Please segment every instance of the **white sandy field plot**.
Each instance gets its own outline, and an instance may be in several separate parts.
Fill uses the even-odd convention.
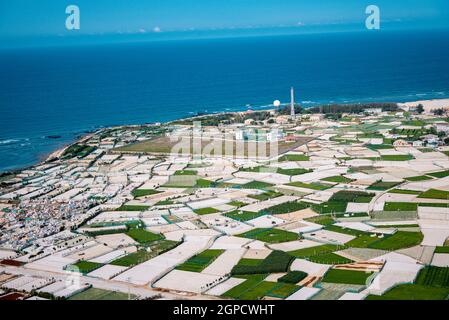
[[[381,295],[396,285],[404,283],[413,283],[419,272],[425,265],[418,264],[416,260],[406,256],[393,252],[371,260],[372,261],[387,261],[379,274],[374,279],[370,286],[366,289],[369,294]]]
[[[265,215],[245,222],[257,228],[269,228],[277,226],[286,223],[286,221],[282,219],[269,215]]]
[[[435,253],[432,260],[431,265],[439,267],[449,267],[449,254],[445,254]]]
[[[227,274],[230,274],[234,266],[238,264],[238,263],[245,253],[246,249],[235,249],[233,250],[227,250],[223,253],[214,261],[201,272],[201,273],[220,276],[223,276]]]
[[[295,259],[291,265],[291,270],[294,271],[301,271],[305,272],[311,276],[316,276],[320,277],[324,275],[328,270],[331,266],[330,265],[326,265],[314,263],[303,259]]]
[[[178,291],[197,293],[201,293],[207,290],[209,287],[208,285],[218,281],[221,277],[221,276],[178,270],[173,270],[161,279],[154,284],[154,287],[159,288]]]
[[[305,239],[301,240],[296,240],[294,241],[268,245],[268,247],[274,250],[276,250],[288,252],[303,249],[314,247],[323,245],[321,243]]]
[[[317,294],[322,290],[318,288],[314,288],[304,287],[302,288],[291,295],[285,300],[307,300],[311,298]]]
[[[112,265],[106,265],[88,274],[88,276],[103,279],[108,280],[116,276],[124,271],[129,268],[125,267]]]
[[[229,236],[222,236],[215,240],[213,244],[210,249],[221,249],[226,250],[235,249],[239,249],[243,247],[250,242],[254,240],[239,237]]]
[[[219,296],[223,295],[223,294],[240,284],[246,281],[245,279],[235,278],[230,278],[225,281],[219,284],[206,292],[206,294],[210,295]]]
[[[344,244],[356,238],[355,236],[348,235],[336,232],[325,230],[320,230],[312,233],[310,233],[304,234],[304,237],[315,241],[327,243],[332,244]]]
[[[109,235],[104,235],[98,236],[95,238],[98,242],[106,245],[109,247],[113,248],[124,247],[136,244],[136,242],[132,238],[125,234],[111,234]]]

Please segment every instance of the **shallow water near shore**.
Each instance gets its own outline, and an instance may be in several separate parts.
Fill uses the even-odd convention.
[[[290,85],[296,88],[298,101],[305,107],[325,103],[374,102],[400,102],[449,97],[449,31],[428,31],[369,32],[221,39],[217,39],[94,45],[71,47],[12,50],[0,51],[0,172],[33,164],[52,151],[75,140],[79,135],[97,128],[111,125],[162,122],[191,116],[199,112],[212,112],[245,110],[248,104],[256,108],[265,108],[277,99],[288,103]],[[55,140],[48,136],[59,136]]]

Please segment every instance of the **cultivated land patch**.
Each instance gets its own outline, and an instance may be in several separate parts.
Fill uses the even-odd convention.
[[[297,284],[298,283],[307,277],[308,275],[307,273],[300,271],[290,271],[285,275],[278,279],[278,282],[293,284]]]
[[[163,192],[152,189],[136,189],[132,191],[132,195],[136,198],[148,196],[158,194]]]
[[[325,275],[322,280],[322,282],[332,283],[345,284],[363,285],[367,284],[367,279],[373,274],[361,271],[344,270],[336,269],[330,269]]]
[[[415,284],[404,284],[395,287],[388,291],[382,296],[370,295],[365,300],[446,300],[449,294],[449,289],[432,287]]]
[[[91,262],[89,261],[80,261],[72,265],[70,265],[66,267],[66,271],[74,272],[78,272],[85,275],[103,266],[103,264]]]
[[[143,245],[148,244],[155,241],[162,240],[164,236],[157,234],[153,233],[145,230],[144,229],[132,228],[126,234],[133,239],[139,243]]]
[[[113,261],[109,264],[114,265],[128,267],[137,265],[147,261],[161,254],[171,250],[175,248],[179,243],[174,241],[166,240],[163,240],[152,243],[150,246],[150,250],[144,249],[139,250],[136,252],[127,255],[123,257]]]
[[[421,270],[415,282],[416,284],[435,287],[440,287],[449,289],[449,268],[437,267],[432,266],[428,266]]]
[[[95,288],[91,288],[89,289],[73,296],[68,300],[81,300],[85,301],[96,300],[126,300],[130,299],[133,300],[137,297],[134,295],[129,295],[125,293],[109,291]]]
[[[220,212],[219,210],[212,208],[201,208],[203,209],[198,209],[194,210],[195,213],[199,215],[205,215],[212,214]]]
[[[299,234],[279,229],[269,229],[258,228],[251,230],[242,234],[238,235],[240,237],[258,240],[272,244],[277,243],[288,242],[296,240],[300,238]]]
[[[334,177],[330,177],[322,179],[320,180],[325,182],[340,183],[345,184],[350,183],[355,180],[353,180],[342,176],[332,176]]]
[[[253,212],[237,210],[224,214],[224,216],[234,219],[234,220],[243,222],[255,219],[262,216],[267,215],[267,213],[263,212],[256,212],[258,213]]]
[[[176,269],[185,271],[196,272],[200,272],[202,271],[214,261],[222,254],[223,254],[224,250],[207,250],[191,258],[182,264],[177,267]]]
[[[345,249],[345,246],[341,246],[335,245],[328,244],[319,246],[287,252],[292,256],[296,258],[303,259],[316,263],[323,264],[343,264],[352,263],[353,261],[347,258],[340,256],[334,252]]]
[[[288,202],[277,205],[274,206],[263,210],[265,214],[275,215],[289,213],[302,210],[307,208],[308,206],[305,204],[300,202],[294,201],[290,202]]]
[[[232,275],[264,274],[275,273],[287,272],[293,260],[293,257],[286,253],[281,251],[274,251],[263,260],[255,259],[241,259],[237,265],[232,269]]]
[[[432,189],[429,190],[421,194],[418,198],[433,199],[449,200],[449,192],[447,191]]]
[[[331,185],[319,183],[311,183],[295,182],[291,182],[293,183],[288,183],[287,186],[291,186],[301,188],[309,189],[313,190],[322,191],[328,189],[329,189],[333,186]]]

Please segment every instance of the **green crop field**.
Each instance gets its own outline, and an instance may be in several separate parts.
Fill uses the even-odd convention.
[[[193,176],[197,175],[197,171],[195,170],[179,170],[174,173],[175,176],[185,176],[185,175],[189,176]]]
[[[379,238],[374,234],[370,234],[366,235],[361,235],[345,244],[349,247],[358,248],[369,248],[375,243],[379,241]]]
[[[291,263],[295,259],[287,253],[280,251],[272,251],[269,256],[262,260],[254,259],[241,259],[237,265],[233,268],[231,274],[236,275],[266,274],[273,273],[287,272],[289,268]]]
[[[320,191],[328,189],[332,187],[332,185],[323,184],[317,183],[311,183],[309,184],[301,182],[291,182],[293,183],[289,183],[286,185],[290,186],[308,189]]]
[[[414,232],[398,231],[391,236],[386,237],[380,240],[369,245],[369,247],[373,249],[386,250],[397,250],[405,248],[409,248],[420,244],[423,240],[423,234],[420,232]]]
[[[291,154],[287,154],[279,158],[279,162],[297,161],[309,161],[310,159],[310,157],[305,155]]]
[[[136,298],[136,295],[130,295],[129,297],[127,293],[109,291],[95,288],[91,288],[78,294],[76,294],[68,299],[71,300],[93,301],[104,300],[108,301],[115,300],[126,300],[130,299],[132,300]]]
[[[308,207],[306,204],[299,202],[294,201],[292,202],[288,202],[284,203],[262,210],[264,213],[273,215],[289,213],[302,210],[307,208]]]
[[[298,283],[307,277],[308,275],[307,273],[300,271],[290,271],[285,275],[278,279],[278,282],[293,284],[297,284]]]
[[[115,210],[118,211],[134,211],[132,212],[140,211],[144,211],[149,209],[150,207],[151,206],[143,205],[123,205],[117,209]]]
[[[132,238],[136,241],[141,244],[148,244],[155,241],[162,240],[163,236],[158,234],[152,233],[143,229],[140,229],[134,228],[129,230],[126,234]]]
[[[198,179],[195,184],[194,188],[211,188],[213,187],[215,183],[212,181],[211,181],[204,179]]]
[[[405,212],[412,211],[417,211],[418,205],[417,203],[405,202],[386,202],[384,206],[384,211],[407,211]]]
[[[136,252],[127,255],[111,262],[110,264],[113,265],[128,267],[137,265],[142,263],[155,257],[176,247],[180,243],[174,241],[166,240],[163,240],[150,244],[151,251],[149,251],[142,249]]]
[[[448,177],[449,175],[449,170],[447,170],[445,171],[432,173],[426,174],[429,176],[437,178],[441,178]]]
[[[347,202],[337,201],[328,201],[330,202],[326,202],[319,204],[312,204],[311,207],[312,210],[320,214],[339,213],[345,213],[347,208]]]
[[[132,195],[136,198],[147,196],[148,196],[161,193],[161,191],[159,191],[151,189],[136,189],[132,191]]]
[[[330,177],[326,178],[320,180],[326,182],[341,183],[346,184],[351,182],[354,180],[341,176],[332,176],[334,177]]]
[[[311,170],[299,168],[291,169],[285,169],[279,168],[277,171],[277,173],[290,176],[294,176],[301,175],[303,174],[312,172]]]
[[[338,255],[333,252],[346,248],[343,246],[339,246],[329,244],[325,245],[309,248],[302,249],[289,252],[288,253],[293,256],[297,258],[304,259],[308,260],[312,262],[324,264],[344,264],[353,262],[353,261],[344,257]]]
[[[330,202],[344,202],[348,203],[350,202],[357,203],[369,203],[371,200],[375,195],[376,194],[357,191],[339,191],[333,195],[329,201]]]
[[[334,269],[330,269],[325,275],[322,280],[322,282],[330,283],[349,284],[360,285],[364,285],[367,283],[367,279],[373,274],[360,271],[344,270]]]
[[[416,284],[404,284],[395,287],[388,291],[382,296],[370,295],[367,298],[367,300],[446,300],[449,294],[449,289],[424,286]]]
[[[334,224],[336,221],[331,216],[325,215],[320,215],[322,216],[318,216],[304,219],[306,220],[306,221],[314,223],[319,224],[326,226]]]
[[[292,232],[286,231],[279,229],[265,229],[258,228],[251,230],[242,234],[236,236],[246,238],[258,240],[272,244],[277,243],[288,242],[300,239],[299,234],[297,234]]]
[[[253,199],[261,201],[265,201],[271,199],[282,196],[284,194],[272,191],[268,191],[261,194],[255,195],[248,195],[248,197]]]
[[[423,192],[419,191],[412,190],[398,189],[394,189],[392,190],[391,190],[387,193],[398,194],[402,194],[415,195],[419,195]]]
[[[407,180],[412,182],[416,182],[423,181],[432,180],[433,178],[426,175],[422,175],[424,176],[419,176],[404,178]]]
[[[436,199],[449,200],[449,192],[447,191],[432,189],[429,190],[421,194],[418,198],[432,199]]]
[[[182,264],[177,267],[176,269],[185,271],[196,272],[200,272],[202,271],[220,256],[224,251],[225,250],[207,250],[191,258]]]
[[[89,261],[79,261],[79,262],[72,265],[67,266],[66,270],[72,272],[78,272],[85,275],[103,266],[103,264],[91,262]]]
[[[386,161],[407,161],[415,159],[412,155],[408,154],[406,155],[383,155],[381,156],[381,160]]]
[[[220,212],[219,210],[212,208],[201,208],[203,209],[198,209],[194,210],[195,213],[199,215],[205,215],[212,214]]]
[[[381,182],[377,182],[371,185],[367,190],[380,191],[384,191],[392,188],[401,183],[397,182],[385,182],[379,181]]]
[[[449,254],[449,246],[439,246],[438,248],[437,246],[434,253],[447,254]]]
[[[246,279],[246,281],[240,284],[223,294],[223,297],[226,297],[234,299],[238,299],[245,293],[252,290],[254,288],[266,278],[266,275],[252,275],[248,276],[240,277]]]
[[[261,212],[257,212],[259,213],[244,211],[237,210],[224,214],[224,216],[231,218],[237,221],[242,221],[242,222],[251,220],[259,217],[265,215],[265,213]]]
[[[449,268],[438,267],[432,266],[428,266],[421,270],[415,282],[416,284],[435,287],[443,287],[449,289]]]
[[[241,186],[241,188],[246,189],[266,189],[274,186],[275,185],[259,181],[254,181],[250,182]]]
[[[278,283],[265,295],[267,296],[275,298],[284,299],[288,297],[300,289],[301,287],[288,283]]]

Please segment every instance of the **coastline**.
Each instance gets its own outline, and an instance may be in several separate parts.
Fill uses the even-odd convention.
[[[33,164],[12,170],[0,171],[0,177],[18,173],[24,170],[41,165],[54,161],[60,158],[67,149],[76,144],[89,139],[95,134],[97,134],[102,131],[117,128],[151,125],[151,122],[146,124],[136,125],[121,125],[102,128],[92,132],[83,135],[79,138],[64,146],[53,151],[43,158],[44,159]],[[442,99],[436,99],[412,101],[403,103],[399,103],[395,102],[398,106],[415,107],[420,104],[423,105],[425,112],[431,112],[432,110],[444,108],[445,109],[449,109],[449,98],[444,98]],[[199,119],[203,118],[230,114],[234,114],[248,112],[247,111],[240,111],[226,111],[206,114],[198,115],[191,117],[183,117],[169,121],[160,123],[160,125],[169,125],[179,121]],[[266,108],[253,110],[253,112],[267,112],[275,110],[270,106],[266,106]],[[316,106],[311,106],[310,108]]]

